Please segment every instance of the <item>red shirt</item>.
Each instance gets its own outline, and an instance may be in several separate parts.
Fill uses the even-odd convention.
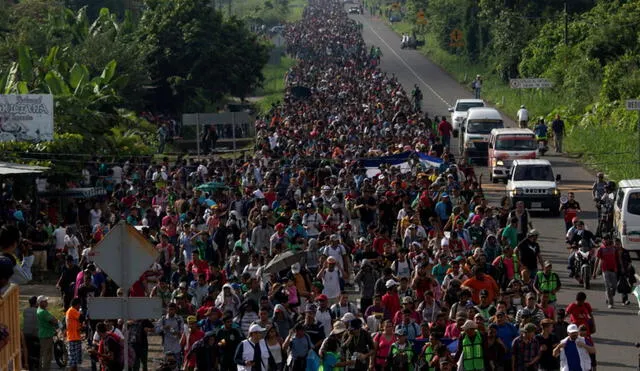
[[[617,272],[617,266],[618,260],[617,255],[617,251],[615,247],[611,246],[607,247],[603,246],[597,250],[596,256],[600,259],[602,271],[608,271]]]
[[[450,136],[453,129],[451,124],[445,120],[442,120],[438,125],[438,131],[440,136]]]
[[[588,324],[588,320],[589,320],[592,314],[592,309],[589,303],[585,302],[581,305],[579,305],[574,302],[568,305],[566,309],[566,314],[571,316],[570,317],[571,322],[579,326],[584,324],[589,328]]]
[[[200,260],[196,261],[194,260],[187,265],[187,271],[191,272],[196,276],[201,273],[207,274],[208,272],[208,264],[204,260]]]
[[[380,255],[384,255],[384,245],[388,243],[391,244],[390,240],[384,237],[376,237],[373,242],[372,248]]]
[[[386,308],[389,314],[393,317],[401,308],[399,295],[397,293],[389,294],[391,293],[387,293],[383,295],[382,300],[382,307]]]
[[[190,332],[184,334],[181,340],[181,344],[183,347],[185,355],[189,351],[195,342],[203,338],[205,334],[201,329],[197,329]],[[187,361],[187,366],[193,368],[196,366],[196,354],[191,354]]]
[[[162,227],[165,227],[167,236],[170,237],[176,236],[177,232],[177,226],[178,218],[179,217],[175,216],[166,215],[162,220],[161,225],[162,223]]]

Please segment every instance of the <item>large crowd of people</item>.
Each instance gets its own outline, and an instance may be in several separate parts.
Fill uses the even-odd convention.
[[[585,293],[580,292],[572,304],[561,308],[555,295],[563,286],[550,261],[545,260],[525,205],[490,204],[483,194],[481,180],[442,144],[449,141],[450,123],[421,113],[395,77],[380,71],[380,49],[365,46],[358,23],[348,18],[341,2],[310,0],[301,21],[289,26],[285,32],[288,52],[299,61],[286,75],[287,97],[266,118],[257,120],[259,143],[254,157],[244,161],[213,158],[153,162],[140,158],[110,163],[104,160],[87,163],[82,173],[86,184],[105,188],[108,195],[69,204],[61,211],[52,206],[39,216],[28,215],[5,188],[4,201],[8,205],[0,232],[0,268],[13,265],[12,282],[24,283],[55,270],[66,315],[57,319],[50,313],[46,296],[33,297],[25,313],[25,335],[30,369],[48,370],[52,360],[51,345],[60,321],[65,325],[69,368],[76,371],[84,359],[91,359],[92,369],[123,370],[125,346],[130,354],[126,361],[133,370],[149,369],[149,334],[161,335],[164,355],[160,370],[293,370],[464,370],[468,371],[595,370],[595,320]],[[158,261],[125,293],[94,262],[93,249],[118,221],[137,227],[158,251]],[[160,297],[165,313],[161,318],[128,322],[124,333],[122,320],[93,321],[87,304],[90,296]],[[376,169],[364,168],[362,159],[393,155],[409,151],[440,158],[442,163],[426,165],[412,155],[406,168],[383,165]],[[625,273],[620,245],[605,237],[600,258],[605,272]],[[292,92],[302,87],[310,90],[309,97],[299,97]],[[285,265],[275,263],[289,255]]]

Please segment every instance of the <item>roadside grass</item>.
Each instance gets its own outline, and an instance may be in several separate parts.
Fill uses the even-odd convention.
[[[565,139],[565,146],[573,152],[581,155],[579,161],[589,168],[604,172],[608,178],[614,180],[639,178],[640,168],[638,149],[639,143],[638,132],[632,127],[613,127],[609,125],[601,126],[573,126]]]
[[[637,153],[638,143],[638,133],[633,125],[624,126],[607,124],[600,126],[584,126],[579,124],[583,116],[579,114],[567,117],[568,107],[581,107],[583,102],[577,102],[566,96],[558,89],[513,89],[495,74],[491,65],[473,64],[463,55],[451,54],[439,45],[433,34],[427,32],[425,36],[425,45],[419,49],[421,53],[427,56],[471,92],[471,83],[478,73],[483,77],[482,98],[503,111],[507,116],[515,120],[516,113],[522,104],[526,106],[533,121],[542,116],[548,124],[556,113],[561,114],[567,127],[567,136],[564,143],[564,149],[589,169],[603,171],[611,180],[640,177],[640,166]],[[408,22],[399,22],[391,24],[387,22],[394,31],[400,34],[412,31],[413,25]]]
[[[290,13],[287,15],[286,20],[287,22],[292,23],[298,21],[302,19],[303,10],[307,4],[307,0],[294,0],[289,3]]]
[[[276,65],[268,64],[264,67],[262,71],[265,78],[263,84],[262,88],[257,89],[255,95],[258,99],[256,103],[257,110],[262,113],[266,113],[271,108],[272,104],[283,100],[285,86],[284,77],[289,68],[296,63],[295,59],[284,55],[280,60],[280,63]]]

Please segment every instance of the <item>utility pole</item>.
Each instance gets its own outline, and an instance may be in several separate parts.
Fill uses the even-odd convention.
[[[568,46],[568,16],[567,5],[567,1],[565,0],[564,3],[564,40],[565,46]]]

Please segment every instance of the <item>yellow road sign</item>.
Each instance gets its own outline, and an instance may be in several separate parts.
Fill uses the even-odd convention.
[[[419,10],[416,16],[416,24],[418,24],[422,25],[427,24],[427,23],[424,12],[425,11]]]
[[[463,31],[457,30],[459,29],[454,29],[450,34],[451,42],[458,42],[463,41],[464,36],[462,32]]]

